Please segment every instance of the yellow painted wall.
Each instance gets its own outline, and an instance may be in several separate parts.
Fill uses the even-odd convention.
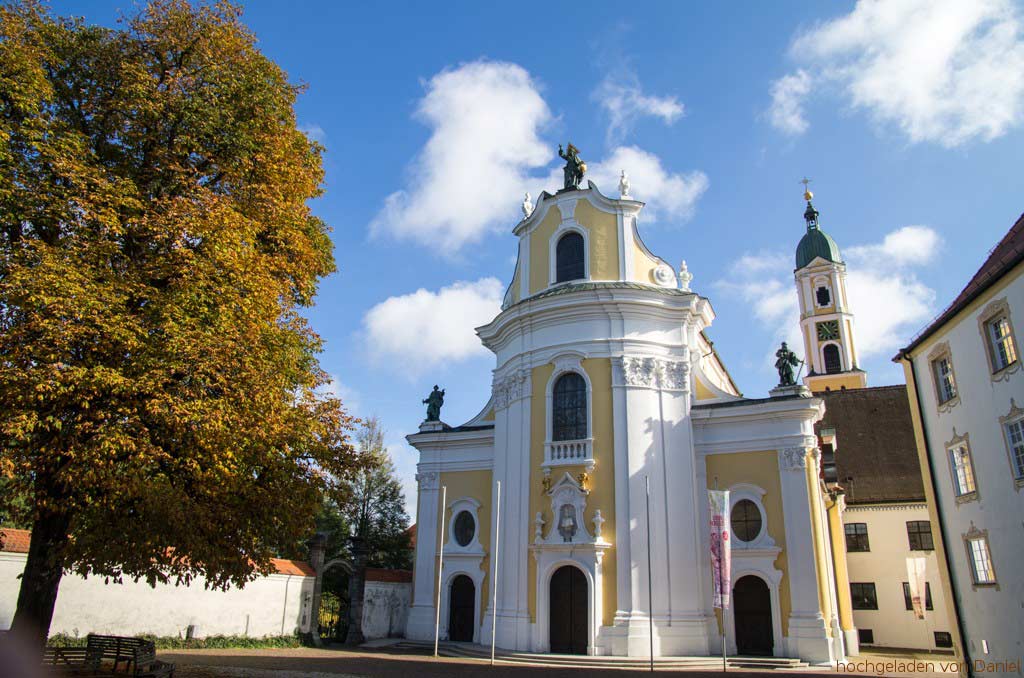
[[[823,506],[820,489],[817,464],[809,457],[805,470],[810,500],[813,542],[818,576],[817,586],[819,602],[819,608],[825,620],[826,633],[830,638],[832,634],[831,620],[832,616],[831,596],[829,591],[827,550],[825,541],[827,537],[824,531],[824,517],[822,511]]]
[[[840,626],[844,630],[852,630],[854,626],[845,541],[845,531],[842,521],[840,506],[840,500],[834,500],[828,497],[826,504],[836,579]]]
[[[815,392],[821,392],[828,388],[833,391],[840,390],[844,387],[850,389],[866,387],[866,374],[862,372],[845,373],[817,375],[808,379],[807,384],[810,389]]]
[[[443,472],[439,475],[441,486],[447,488],[446,501],[449,507],[456,500],[468,497],[479,501],[481,505],[477,512],[478,523],[478,539],[486,554],[481,565],[486,573],[481,588],[481,601],[486,601],[491,572],[490,565],[490,537],[492,489],[492,474],[490,470]],[[445,543],[450,541],[448,533],[451,517],[451,511],[444,507]],[[477,610],[477,623],[481,622],[483,610]],[[437,549],[440,545],[440,530],[437,530]],[[434,587],[435,601],[437,594],[437,583]],[[441,493],[438,492],[438,501],[440,506]],[[486,609],[486,602],[481,603]]]
[[[708,489],[713,489],[716,477],[721,490],[738,483],[748,483],[761,487],[766,493],[761,499],[767,515],[768,533],[783,550],[775,560],[774,566],[783,572],[779,587],[779,603],[782,621],[782,636],[788,636],[788,622],[791,606],[787,556],[784,547],[786,541],[781,486],[779,475],[777,451],[706,455]],[[721,618],[719,614],[719,628],[721,631]]]
[[[695,381],[695,392],[696,400],[706,400],[715,398],[717,396],[698,378],[693,381]]]
[[[494,421],[495,419],[495,414],[494,409],[490,409],[487,413],[483,418],[484,421]]]
[[[634,280],[639,282],[651,284],[655,282],[653,272],[659,262],[649,255],[634,238],[633,253],[633,270]]]
[[[611,363],[608,358],[582,360],[582,365],[591,383],[595,469],[590,477],[590,493],[584,518],[588,532],[593,533],[593,516],[599,508],[605,521],[601,534],[605,541],[615,544],[614,461],[612,415]],[[554,368],[549,364],[532,369],[533,392],[531,416],[530,475],[530,517],[541,513],[545,521],[545,534],[552,528],[554,517],[551,510],[550,498],[543,491],[544,444],[546,437],[546,388]],[[616,559],[614,547],[606,551],[602,563],[602,625],[612,625],[616,606]],[[531,556],[528,567],[528,609],[532,623],[536,621],[536,562]],[[582,466],[560,466],[552,469],[551,476],[553,485],[568,471],[574,478],[586,468]]]
[[[597,209],[586,200],[579,200],[574,211],[574,219],[588,231],[589,240],[590,280],[619,280],[618,230],[617,216]]]
[[[529,271],[529,289],[531,295],[541,291],[548,287],[550,271],[549,266],[549,250],[551,237],[561,222],[561,214],[557,207],[552,206],[540,224],[530,234],[529,254],[530,258]]]

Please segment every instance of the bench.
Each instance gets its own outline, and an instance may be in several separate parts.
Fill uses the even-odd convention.
[[[138,678],[151,678],[161,676],[173,676],[175,665],[157,660],[153,642],[142,638],[89,634],[87,638],[87,648],[96,653],[100,660],[112,660],[114,672],[123,662],[125,671]]]
[[[101,664],[100,654],[95,648],[83,647],[54,647],[46,646],[43,651],[42,664],[62,673],[66,672],[78,674],[88,673],[93,674],[98,672]]]

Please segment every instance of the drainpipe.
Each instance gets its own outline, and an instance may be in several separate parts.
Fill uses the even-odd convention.
[[[944,560],[949,578],[954,614],[960,638],[960,644],[968,677],[974,676],[964,625],[962,619],[959,591],[953,580],[953,570],[949,550],[950,541],[943,515],[940,497],[932,467],[932,458],[927,427],[921,402],[919,384],[916,373],[916,368],[912,359],[908,354],[901,352],[900,358],[908,363],[915,392],[915,398],[922,430],[925,454],[925,461],[928,465],[931,489],[934,498],[940,533],[942,535]]]

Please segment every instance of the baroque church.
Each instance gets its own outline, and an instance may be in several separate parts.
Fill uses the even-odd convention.
[[[477,416],[457,427],[430,416],[408,440],[419,452],[417,537],[413,598],[406,636],[433,641],[436,621],[441,639],[489,644],[493,630],[498,648],[531,652],[633,656],[673,656],[704,656],[727,653],[798,658],[811,663],[835,662],[856,651],[843,539],[842,500],[824,483],[817,425],[825,414],[824,400],[811,392],[863,386],[845,287],[845,270],[834,242],[818,228],[816,211],[807,192],[806,233],[798,245],[796,275],[807,361],[806,385],[782,385],[759,399],[742,396],[708,335],[716,316],[710,300],[691,288],[685,261],[679,271],[646,247],[637,228],[645,205],[631,198],[625,174],[617,198],[605,197],[591,181],[581,188],[580,160],[570,145],[564,189],[523,203],[524,218],[512,229],[518,239],[518,261],[499,314],[476,332],[495,357],[492,394]],[[708,489],[730,491],[731,599],[724,612],[713,606]]]

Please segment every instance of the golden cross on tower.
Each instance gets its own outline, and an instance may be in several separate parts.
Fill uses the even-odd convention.
[[[812,181],[805,176],[799,183],[803,184],[805,189],[804,195],[804,199],[809,202],[813,197],[813,193],[810,191],[808,185]]]

